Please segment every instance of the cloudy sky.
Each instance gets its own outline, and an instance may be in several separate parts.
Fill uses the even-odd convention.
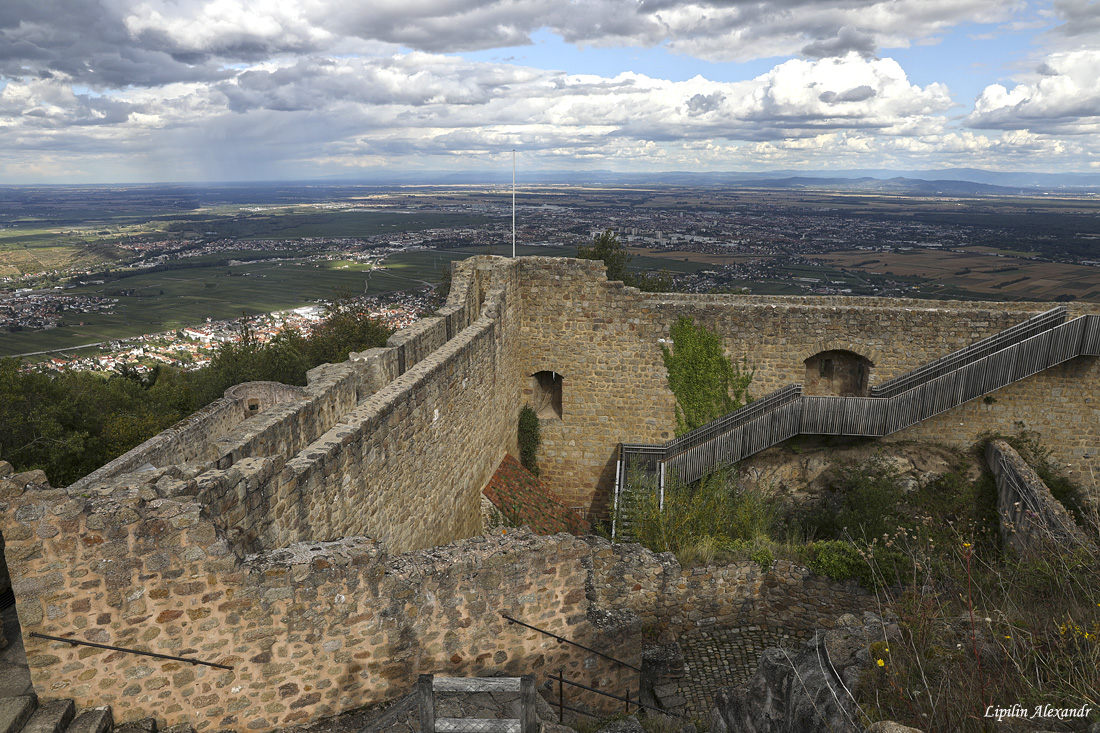
[[[0,183],[252,180],[371,175],[387,172],[510,169],[513,148],[523,169],[607,169],[621,171],[980,167],[985,169],[1096,172],[1100,164],[1100,0],[0,0]]]

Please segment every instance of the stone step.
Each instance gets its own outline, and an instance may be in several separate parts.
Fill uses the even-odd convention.
[[[37,706],[36,696],[20,696],[11,698],[0,699],[0,733],[18,733],[22,730],[24,725],[34,712]]]
[[[157,733],[157,724],[155,718],[145,718],[140,720],[123,724],[114,728],[114,733]]]
[[[73,719],[75,714],[75,706],[71,699],[48,701],[39,705],[25,725],[22,733],[62,733]]]
[[[107,733],[113,729],[113,718],[110,706],[83,710],[69,725],[65,733]]]

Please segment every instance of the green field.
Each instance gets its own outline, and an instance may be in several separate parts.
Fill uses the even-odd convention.
[[[215,232],[214,236],[241,239],[285,239],[316,237],[361,237],[391,233],[419,231],[435,228],[474,227],[484,226],[489,219],[483,216],[437,213],[416,211],[406,212],[361,210],[343,211],[290,210],[282,212],[266,212],[233,216],[204,214],[170,218],[159,224],[168,232],[184,235],[203,235],[207,232]]]
[[[447,250],[418,250],[391,255],[379,270],[356,263],[355,268],[341,269],[349,261],[255,263],[228,267],[199,267],[136,275],[97,285],[87,285],[63,291],[67,294],[97,295],[119,299],[114,314],[89,313],[69,316],[67,326],[45,331],[0,333],[0,357],[67,348],[199,324],[209,318],[220,320],[302,306],[317,301],[364,294],[375,295],[415,289],[438,282],[452,261],[487,252],[485,247]],[[519,246],[518,254],[572,255],[573,248]],[[223,258],[233,253],[221,253],[216,257]],[[73,324],[83,319],[83,326]]]

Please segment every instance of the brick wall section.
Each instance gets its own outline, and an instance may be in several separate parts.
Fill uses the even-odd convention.
[[[1047,552],[1052,545],[1087,547],[1095,553],[1095,548],[1064,507],[1051,493],[1049,489],[1036,473],[1008,443],[1001,439],[988,442],[985,453],[986,460],[996,480],[998,495],[997,507],[1001,520],[1000,534],[1003,542],[1011,546],[1022,555],[1035,555]]]
[[[72,697],[80,707],[110,704],[118,721],[153,717],[166,725],[189,721],[199,730],[266,731],[397,697],[409,691],[419,673],[461,676],[544,674],[562,667],[569,678],[605,690],[637,689],[634,674],[581,650],[503,621],[502,612],[639,666],[643,625],[667,624],[680,630],[728,621],[774,624],[829,623],[837,613],[864,608],[870,601],[841,586],[831,601],[829,585],[783,563],[767,575],[751,564],[684,572],[667,556],[656,557],[636,546],[614,547],[596,537],[537,536],[525,531],[469,539],[414,553],[390,557],[378,543],[363,537],[297,544],[240,559],[199,504],[187,497],[165,498],[151,488],[87,497],[0,479],[0,521],[33,682],[40,697]],[[33,632],[204,660],[233,666],[223,670],[31,638]]]
[[[542,420],[541,476],[570,504],[594,506],[597,512],[607,506],[614,479],[616,450],[618,442],[663,442],[674,436],[674,406],[660,350],[678,316],[688,316],[721,335],[728,356],[739,362],[744,358],[757,371],[750,392],[758,397],[805,378],[805,359],[822,351],[846,349],[872,361],[869,385],[876,385],[1049,309],[1049,303],[972,303],[881,298],[726,296],[643,293],[605,280],[602,262],[546,258],[520,261],[524,309],[522,330],[524,371],[521,380],[542,369],[563,374],[563,417]],[[1084,357],[1001,390],[1006,396],[994,422],[978,399],[896,436],[904,440],[930,438],[965,447],[989,429],[1018,430],[1017,422],[1040,432],[1059,457],[1079,472],[1099,467],[1100,415],[1093,403],[1097,375],[1094,357]],[[1096,306],[1073,304],[1070,316],[1097,311]]]
[[[510,523],[527,527],[539,534],[553,534],[564,532],[576,535],[588,534],[591,529],[588,522],[567,506],[511,455],[506,455],[482,493]]]

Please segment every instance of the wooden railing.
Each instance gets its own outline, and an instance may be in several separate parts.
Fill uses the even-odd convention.
[[[616,476],[612,537],[629,536],[629,528],[623,527],[629,473],[639,470],[653,479],[662,500],[669,475],[689,484],[722,466],[732,464],[799,434],[883,437],[1080,355],[1100,355],[1100,315],[1087,315],[1065,322],[1066,308],[1058,307],[873,388],[870,397],[804,396],[800,384],[790,385],[665,444],[621,444]]]

